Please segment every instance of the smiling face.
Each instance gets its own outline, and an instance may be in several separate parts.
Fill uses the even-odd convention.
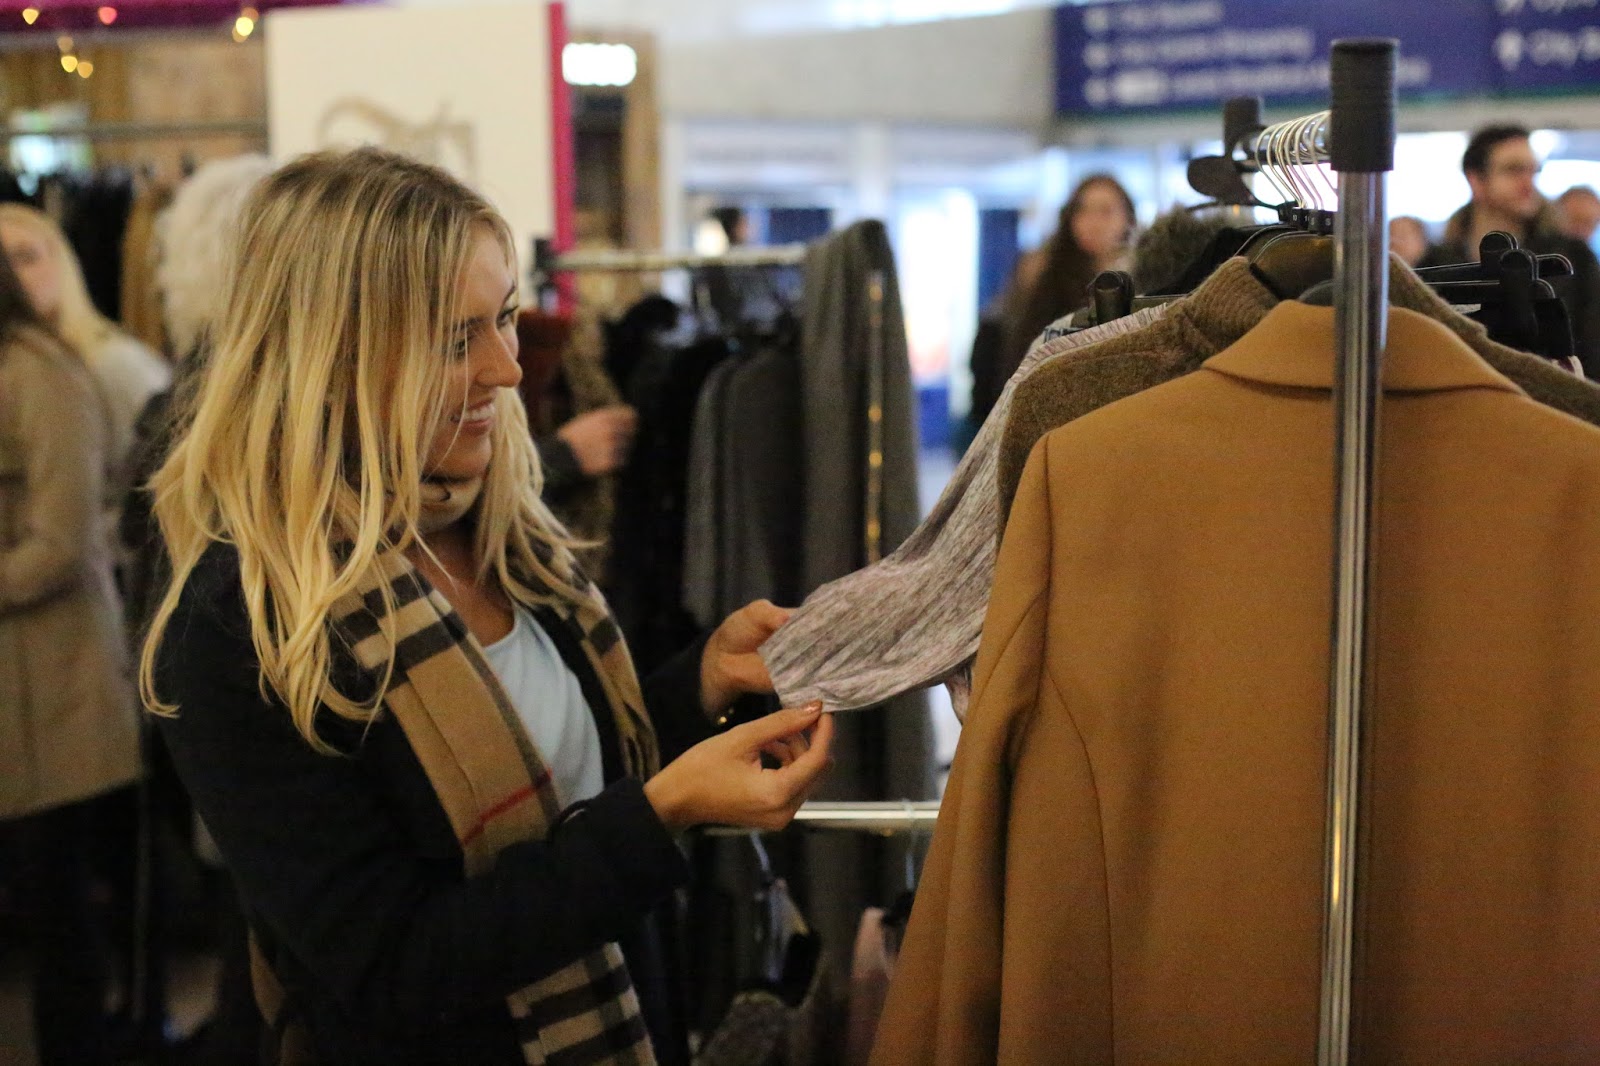
[[[516,284],[504,250],[487,226],[474,231],[471,251],[458,288],[459,320],[452,329],[444,361],[446,378],[444,415],[433,432],[423,469],[425,476],[445,480],[469,480],[484,476],[493,455],[493,433],[497,400],[503,389],[514,388],[521,380],[516,329]]]

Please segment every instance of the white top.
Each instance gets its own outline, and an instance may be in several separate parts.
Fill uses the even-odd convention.
[[[510,634],[484,649],[489,664],[502,683],[528,735],[552,774],[558,798],[563,807],[597,796],[604,788],[602,753],[598,730],[580,683],[545,630],[528,609],[518,604],[514,610],[514,628]]]

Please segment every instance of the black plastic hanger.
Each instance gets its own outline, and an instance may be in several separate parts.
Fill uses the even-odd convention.
[[[1255,277],[1281,300],[1298,298],[1322,282],[1331,281],[1333,274],[1334,245],[1332,237],[1295,230],[1290,230],[1245,250],[1244,254],[1250,261],[1250,268]]]
[[[1134,296],[1134,282],[1131,275],[1122,271],[1103,271],[1095,277],[1090,287],[1090,295],[1096,324],[1103,324],[1125,317],[1132,313]]]

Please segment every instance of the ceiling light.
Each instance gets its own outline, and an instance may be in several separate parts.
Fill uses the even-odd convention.
[[[80,78],[87,79],[93,75],[95,68],[93,62],[88,60],[83,60],[78,63],[77,72]]]
[[[76,72],[78,68],[79,61],[76,56],[69,53],[61,56],[60,62],[62,67],[65,72],[70,74]]]
[[[111,6],[101,6],[97,12],[99,21],[104,25],[110,26],[117,20],[118,12],[116,8]]]
[[[23,9],[22,16],[26,24],[32,26],[37,20],[40,13],[38,8],[32,6]]]
[[[637,55],[632,47],[622,44],[568,43],[563,50],[562,64],[564,80],[573,85],[622,87],[630,84],[636,79],[638,66]]]

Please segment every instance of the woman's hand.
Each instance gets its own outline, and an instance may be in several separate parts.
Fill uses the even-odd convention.
[[[675,832],[703,823],[774,831],[786,827],[829,765],[834,726],[831,715],[821,715],[819,703],[804,708],[782,710],[699,743],[667,766],[644,785],[645,795],[665,825]],[[764,754],[780,763],[778,769],[764,769],[762,759]]]
[[[559,428],[556,433],[572,450],[582,472],[592,478],[616,472],[625,464],[637,429],[638,417],[634,409],[625,405],[615,405],[594,410],[576,417]]]
[[[775,688],[758,650],[789,618],[791,611],[761,600],[752,603],[729,616],[712,635],[706,646],[701,665],[701,696],[703,708],[712,716],[720,715],[740,696],[748,694],[771,694]]]

